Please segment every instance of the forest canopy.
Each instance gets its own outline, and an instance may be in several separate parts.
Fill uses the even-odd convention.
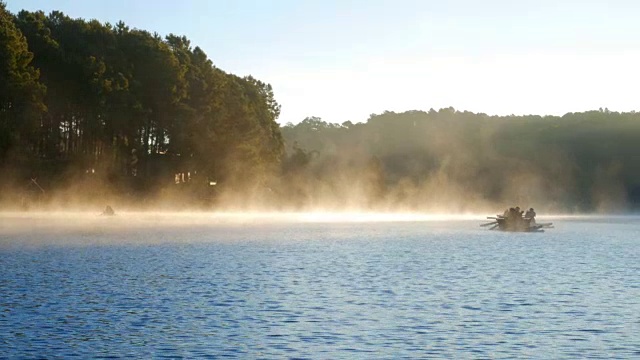
[[[138,195],[155,193],[168,185],[196,180],[200,183],[232,184],[235,189],[259,183],[278,166],[283,152],[283,142],[277,121],[281,107],[275,100],[272,87],[250,76],[242,77],[226,73],[216,67],[201,48],[192,45],[186,37],[171,34],[165,37],[144,30],[132,29],[121,22],[114,25],[93,20],[73,19],[57,11],[49,13],[22,11],[12,16],[0,2],[0,62],[0,165],[8,175],[2,180],[5,186],[34,187],[41,189],[59,189],[84,182],[91,189],[97,188]]]
[[[280,108],[271,85],[250,76],[238,76],[218,69],[204,51],[183,36],[171,34],[164,36],[118,24],[71,18],[60,12],[22,11],[12,15],[0,1],[0,171],[0,206],[16,207],[70,206],[111,203],[136,207],[152,207],[216,209],[427,211],[441,212],[502,211],[504,207],[516,205],[561,212],[624,211],[640,209],[640,112],[619,113],[605,109],[555,116],[493,116],[452,109],[374,113],[364,122],[329,123],[311,116],[296,124],[278,125]]]

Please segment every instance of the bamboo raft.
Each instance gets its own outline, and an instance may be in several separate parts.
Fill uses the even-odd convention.
[[[488,230],[496,230],[514,232],[544,232],[544,228],[553,228],[553,223],[536,223],[533,218],[521,217],[506,217],[502,215],[497,215],[494,217],[486,217],[494,221],[479,225],[483,227],[491,226]]]

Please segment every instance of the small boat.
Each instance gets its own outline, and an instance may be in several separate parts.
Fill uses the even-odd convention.
[[[544,232],[544,228],[553,228],[552,223],[536,223],[534,218],[520,217],[519,216],[513,217],[506,217],[502,215],[496,215],[496,217],[487,217],[487,219],[491,219],[494,221],[484,224],[479,225],[482,226],[491,226],[488,230],[497,230],[515,232]]]
[[[107,205],[105,209],[101,214],[103,216],[115,216],[115,213],[112,207],[108,205]]]

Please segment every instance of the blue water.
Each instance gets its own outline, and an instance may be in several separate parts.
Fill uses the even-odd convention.
[[[337,359],[342,358],[555,358],[640,358],[640,217],[543,219],[555,222],[556,228],[542,233],[501,233],[478,227],[482,220],[383,222],[220,221],[184,223],[166,221],[162,217],[76,220],[59,217],[0,216],[0,358],[64,357],[281,358]]]

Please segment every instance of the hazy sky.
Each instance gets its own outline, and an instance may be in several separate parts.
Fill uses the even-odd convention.
[[[252,75],[273,85],[277,99],[282,105],[281,123],[299,122],[307,116],[318,116],[329,122],[365,121],[371,113],[447,107],[491,114],[558,114],[608,107],[618,111],[640,110],[637,88],[640,81],[640,1],[550,1],[542,0],[516,1],[436,0],[206,0],[8,0],[8,9],[15,13],[21,9],[50,11],[59,10],[70,16],[115,23],[121,19],[129,26],[160,33],[185,35],[204,50],[219,68],[240,75]]]

